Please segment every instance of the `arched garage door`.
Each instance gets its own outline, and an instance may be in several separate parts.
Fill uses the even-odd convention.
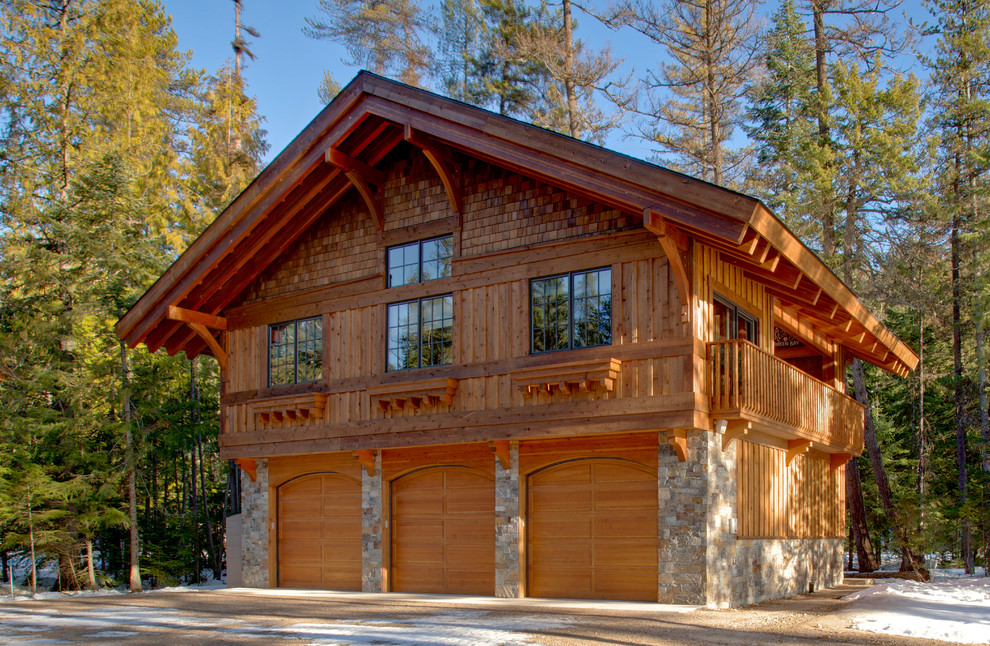
[[[465,467],[448,466],[426,468],[403,476],[393,481],[391,487],[391,587],[392,591],[490,595],[494,595],[494,480],[485,474]]]
[[[545,468],[529,476],[527,502],[527,550],[528,594],[532,597],[551,597],[656,601],[658,592],[658,528],[657,477],[655,471],[631,462],[608,459],[583,459]]]
[[[278,586],[285,587],[342,590],[360,590],[362,562],[361,535],[361,484],[357,480],[337,474],[314,474],[293,479],[279,487],[277,496],[278,534]]]

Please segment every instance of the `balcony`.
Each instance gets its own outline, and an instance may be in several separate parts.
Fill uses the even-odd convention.
[[[708,390],[711,400],[711,419],[747,422],[752,430],[799,445],[810,441],[815,448],[831,453],[861,453],[863,449],[864,407],[853,399],[745,340],[710,342],[707,349],[708,369]]]

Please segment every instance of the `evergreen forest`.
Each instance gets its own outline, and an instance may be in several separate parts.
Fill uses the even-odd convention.
[[[871,572],[893,554],[905,571],[938,566],[985,569],[990,537],[990,413],[987,376],[990,281],[990,0],[927,0],[910,14],[899,0],[601,0],[581,6],[568,0],[316,0],[298,35],[344,45],[351,64],[580,139],[602,144],[630,138],[644,143],[656,163],[761,198],[922,359],[915,373],[902,379],[854,360],[846,390],[867,406],[866,451],[846,468],[850,568]],[[12,562],[21,563],[18,584],[38,588],[38,567],[58,573],[49,587],[64,590],[129,585],[131,590],[220,577],[224,566],[224,518],[239,511],[239,470],[218,457],[219,374],[215,361],[125,347],[112,327],[149,286],[258,174],[269,151],[262,116],[243,77],[258,32],[240,23],[251,1],[231,0],[231,59],[217,70],[196,69],[179,45],[165,8],[154,0],[7,0],[0,5],[0,552],[5,582]],[[581,36],[601,32],[633,35],[645,44],[636,61],[620,60],[605,45]],[[314,94],[329,103],[343,82],[328,72]]]

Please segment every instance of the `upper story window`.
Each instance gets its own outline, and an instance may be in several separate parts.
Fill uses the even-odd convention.
[[[268,386],[284,385],[316,381],[322,379],[322,317],[316,317],[269,325],[268,360]]]
[[[387,370],[391,371],[430,366],[444,365],[452,363],[453,304],[451,294],[392,304],[388,306],[387,353]]]
[[[427,281],[450,276],[453,251],[453,235],[442,236],[387,248],[387,259],[388,287],[392,287]]]
[[[597,269],[535,279],[531,280],[531,351],[535,353],[611,344],[612,319],[611,300],[611,268]]]
[[[713,300],[714,326],[714,341],[721,341],[733,339],[746,339],[758,345],[758,323],[757,318],[723,297],[715,295]]]

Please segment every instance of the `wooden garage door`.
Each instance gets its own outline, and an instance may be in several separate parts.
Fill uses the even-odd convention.
[[[360,590],[362,560],[361,537],[361,485],[357,480],[336,474],[316,474],[293,479],[278,488],[278,586],[339,590]]]
[[[527,536],[528,594],[533,597],[552,597],[656,601],[657,597],[658,527],[657,481],[655,472],[637,464],[616,460],[584,459],[544,469],[530,476],[528,481]]]
[[[393,591],[494,595],[494,483],[492,477],[464,467],[433,467],[414,472],[393,481],[391,489],[391,587]]]

